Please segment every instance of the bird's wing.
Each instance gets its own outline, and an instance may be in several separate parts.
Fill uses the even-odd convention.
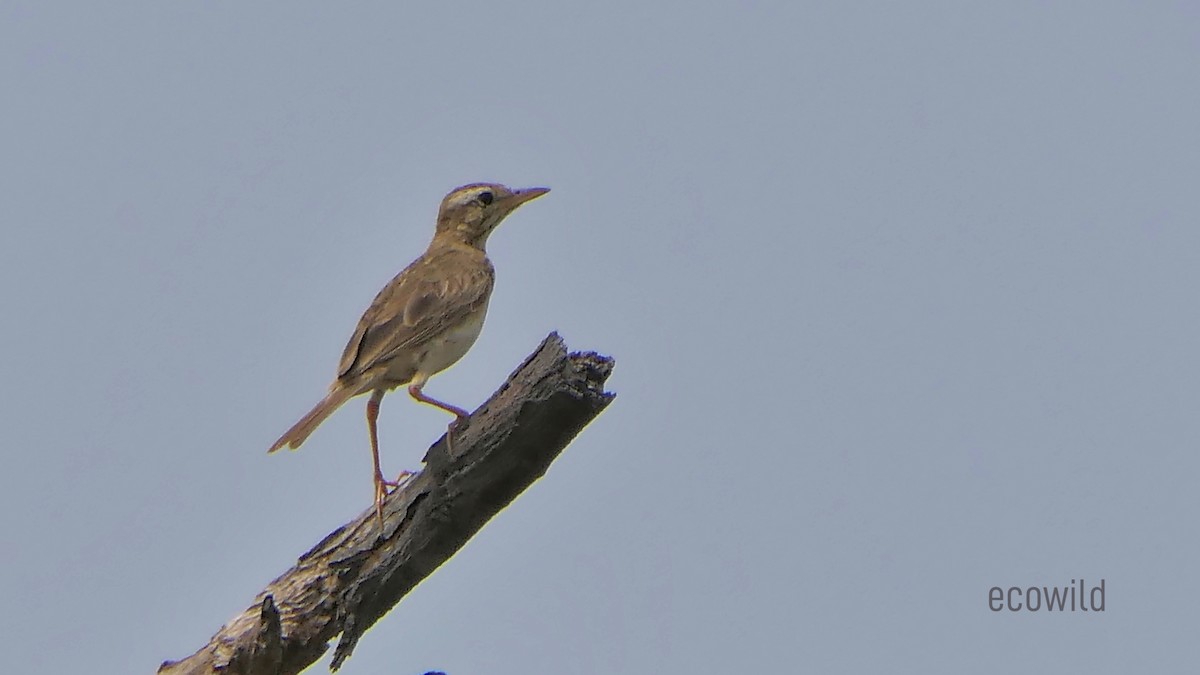
[[[418,347],[449,328],[456,326],[487,302],[494,282],[494,273],[490,263],[484,259],[482,264],[474,260],[465,265],[453,258],[466,254],[456,251],[446,251],[426,255],[414,262],[383,288],[363,315],[343,354],[339,367],[338,379],[356,376],[388,361],[402,351]]]

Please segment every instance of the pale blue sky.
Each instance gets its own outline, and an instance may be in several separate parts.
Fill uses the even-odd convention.
[[[539,481],[366,635],[342,673],[835,673],[1180,672],[1195,665],[1200,378],[1200,227],[1200,11],[1185,3],[937,3],[444,3],[440,6],[210,3],[6,3],[0,4],[0,214],[4,467],[0,477],[0,650],[22,673],[144,673],[193,651],[321,536],[371,505],[370,463],[360,398],[325,423],[299,453],[266,456],[265,448],[323,393],[356,320],[380,286],[424,249],[440,197],[456,185],[481,180],[554,189],[510,218],[489,242],[499,277],[486,328],[472,352],[426,391],[469,409],[482,402],[549,330],[560,330],[570,346],[614,355],[616,400]],[[986,603],[991,585],[1060,585],[1106,579],[1105,613],[992,613]],[[380,432],[387,471],[413,468],[447,423],[443,414],[394,395],[384,401]]]

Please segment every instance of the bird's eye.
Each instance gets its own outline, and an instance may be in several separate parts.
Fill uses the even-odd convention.
[[[486,206],[492,204],[494,199],[493,193],[489,191],[484,191],[479,194],[478,198],[481,203]]]

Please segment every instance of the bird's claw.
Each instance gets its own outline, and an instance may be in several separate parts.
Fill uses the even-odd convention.
[[[459,426],[469,419],[469,415],[466,414],[456,415],[456,419],[448,425],[446,433],[446,440],[447,452],[452,455],[454,454],[452,438]]]
[[[383,508],[386,498],[393,489],[400,487],[406,478],[413,476],[415,472],[407,470],[403,470],[397,477],[395,481],[390,481],[383,478],[382,475],[376,475],[375,480],[375,502],[377,517],[380,524],[380,530],[383,526]]]

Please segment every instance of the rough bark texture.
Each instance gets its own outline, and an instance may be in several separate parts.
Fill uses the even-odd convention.
[[[552,332],[486,403],[454,430],[452,449],[442,437],[425,455],[426,468],[393,492],[386,501],[382,532],[372,508],[330,534],[298,560],[296,565],[267,586],[247,609],[224,626],[203,648],[183,660],[161,664],[159,675],[284,675],[297,673],[320,658],[333,638],[341,635],[330,667],[335,671],[351,653],[361,636],[411,589],[456,552],[486,522],[540,476],[577,433],[606,407],[613,396],[602,389],[614,361],[594,353],[568,353],[561,338]]]

